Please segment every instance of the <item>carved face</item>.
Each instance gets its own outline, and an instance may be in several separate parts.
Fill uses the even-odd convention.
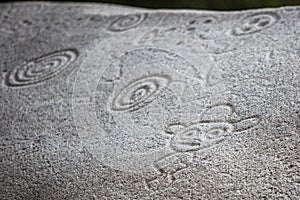
[[[263,13],[256,13],[252,15],[248,16],[243,19],[242,18],[241,24],[237,25],[233,30],[233,35],[238,36],[246,35],[255,33],[263,30],[277,23],[280,18],[278,14],[274,12],[267,12]]]
[[[247,130],[253,127],[258,124],[260,120],[259,116],[252,116],[240,119],[239,120],[225,119],[226,117],[225,113],[230,111],[232,116],[234,107],[231,105],[219,105],[209,108],[205,114],[204,118],[208,119],[210,115],[214,117],[209,120],[205,120],[192,123],[187,125],[181,124],[170,125],[164,132],[168,134],[173,136],[171,140],[170,147],[173,150],[177,152],[183,152],[196,151],[212,147],[222,142],[236,133]],[[222,121],[215,119],[221,115],[225,117]]]
[[[220,143],[225,139],[232,134],[233,130],[233,125],[226,123],[203,123],[199,122],[201,123],[191,125],[187,127],[179,127],[179,130],[175,130],[174,136],[171,140],[170,147],[174,150],[180,152],[196,151],[213,146]]]

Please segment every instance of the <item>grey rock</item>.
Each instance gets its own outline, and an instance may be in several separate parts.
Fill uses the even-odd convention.
[[[0,5],[0,120],[0,199],[226,199],[299,199],[300,193],[300,125],[300,71],[300,7],[289,7],[231,12],[223,12],[184,10],[154,10],[97,4],[28,3],[6,3]]]

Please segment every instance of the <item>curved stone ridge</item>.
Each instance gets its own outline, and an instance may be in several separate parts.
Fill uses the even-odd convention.
[[[56,75],[62,72],[66,68],[73,62],[77,59],[78,55],[77,50],[73,49],[68,49],[66,50],[57,51],[37,58],[33,59],[19,66],[15,67],[6,74],[5,78],[5,82],[7,86],[12,87],[18,87],[27,86],[43,82],[54,77]]]

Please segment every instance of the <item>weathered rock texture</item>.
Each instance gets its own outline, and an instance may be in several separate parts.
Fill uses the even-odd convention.
[[[300,83],[300,7],[291,7],[233,12],[185,11],[157,11],[115,6],[90,4],[18,3],[0,5],[0,120],[0,199],[226,199],[299,199],[300,193],[299,97]]]

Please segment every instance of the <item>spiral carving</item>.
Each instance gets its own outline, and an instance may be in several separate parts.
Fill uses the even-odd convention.
[[[146,19],[147,15],[148,14],[130,14],[132,15],[127,15],[118,19],[111,24],[108,29],[111,31],[117,32],[124,31],[131,29],[137,26],[143,22]]]
[[[113,100],[112,105],[112,109],[115,110],[127,110],[132,111],[144,106],[151,102],[155,99],[157,93],[167,86],[169,82],[168,78],[167,77],[159,76],[154,76],[150,77],[147,77],[134,82],[129,85],[122,90]]]
[[[77,50],[72,49],[63,50],[51,53],[38,58],[33,59],[29,61],[22,65],[16,67],[11,70],[6,74],[5,81],[6,85],[10,87],[18,87],[27,86],[39,83],[47,80],[52,78],[63,71],[73,62],[77,59],[78,55]]]

